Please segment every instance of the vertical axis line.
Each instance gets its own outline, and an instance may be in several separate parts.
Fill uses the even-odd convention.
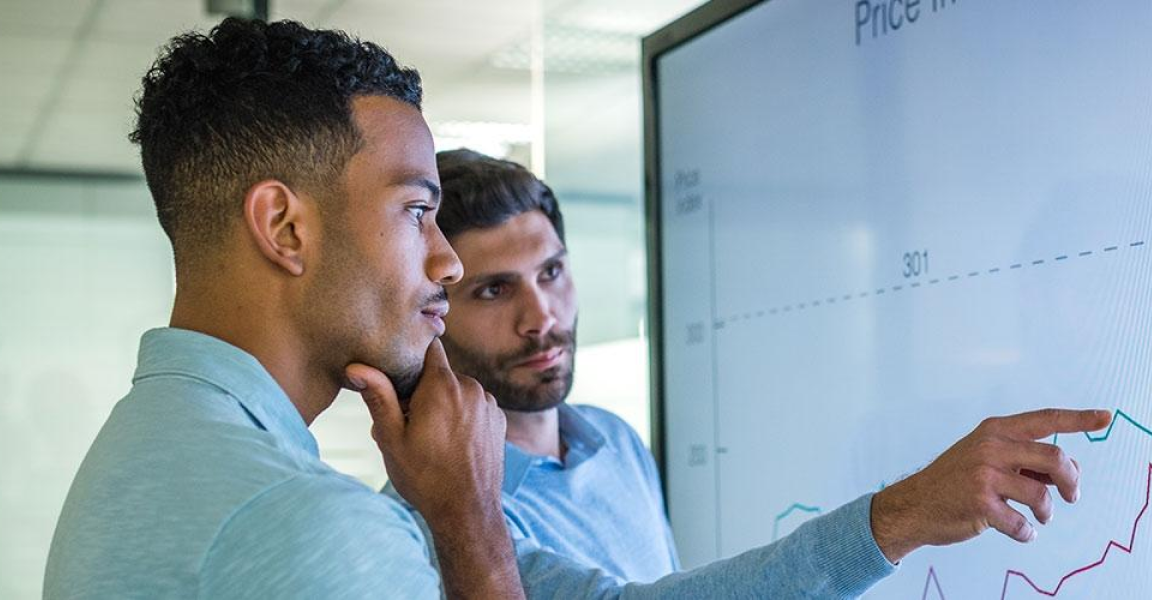
[[[713,411],[713,464],[715,484],[715,529],[716,557],[719,558],[722,554],[721,484],[720,459],[720,426],[718,364],[716,336],[719,331],[716,327],[717,319],[715,229],[714,201],[709,198],[707,202],[708,208],[708,236],[710,269],[709,276],[710,282],[711,334],[711,352]]]

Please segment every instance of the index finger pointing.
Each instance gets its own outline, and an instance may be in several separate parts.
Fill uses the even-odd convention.
[[[1084,410],[1045,409],[1011,416],[1000,419],[1005,434],[1022,439],[1037,440],[1059,433],[1075,433],[1096,431],[1108,426],[1112,418],[1112,412],[1105,410]]]

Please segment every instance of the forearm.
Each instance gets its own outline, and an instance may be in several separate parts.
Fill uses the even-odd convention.
[[[497,506],[496,510],[485,510],[480,513],[428,520],[438,558],[445,595],[449,598],[523,598],[524,594],[510,537],[501,511]]]
[[[530,598],[695,598],[740,597],[839,599],[857,597],[895,569],[875,545],[870,529],[870,501],[864,497],[829,514],[811,521],[779,542],[692,570],[674,574],[647,585],[626,584],[597,570],[580,565],[523,541],[519,542],[521,576]]]

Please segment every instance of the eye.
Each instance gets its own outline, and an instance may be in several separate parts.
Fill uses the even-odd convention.
[[[552,281],[557,279],[563,271],[563,265],[560,263],[554,263],[547,266],[542,275],[545,281]]]
[[[493,283],[478,289],[475,294],[477,298],[485,300],[491,300],[497,298],[504,290],[504,284],[500,283]]]
[[[425,216],[431,209],[431,207],[426,205],[415,205],[407,207],[407,209],[416,219],[417,223],[422,224]]]

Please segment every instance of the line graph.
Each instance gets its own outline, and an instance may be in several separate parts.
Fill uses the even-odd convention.
[[[1056,597],[1067,582],[1074,577],[1098,568],[1104,565],[1113,549],[1130,555],[1134,547],[1139,526],[1149,507],[1149,501],[1152,496],[1152,462],[1147,464],[1145,493],[1142,506],[1135,518],[1126,544],[1115,540],[1109,541],[1099,559],[1091,563],[1073,570],[1063,576],[1051,590],[1043,587],[1022,571],[1013,569],[1006,570],[1001,593],[1000,600],[1006,600],[1010,583],[1014,577],[1023,581],[1035,592],[1044,596]],[[930,565],[921,600],[926,600],[933,583],[941,600],[945,598],[935,567]]]
[[[930,566],[929,568],[922,595],[922,599],[926,599],[930,590],[934,588],[936,591],[940,600],[945,600],[945,598],[938,576],[933,566]]]
[[[820,507],[806,505],[798,503],[794,503],[789,507],[775,517],[773,526],[772,541],[774,542],[779,539],[779,527],[781,522],[792,514],[798,511],[811,514],[821,514],[822,510]]]
[[[1110,437],[1115,426],[1118,421],[1123,420],[1127,422],[1142,432],[1147,435],[1152,436],[1152,429],[1139,422],[1122,410],[1118,409],[1114,411],[1113,418],[1108,427],[1102,434],[1094,435],[1089,432],[1084,432],[1083,434],[1089,442],[1096,443],[1107,441]],[[1054,434],[1052,444],[1058,444],[1059,434]]]

